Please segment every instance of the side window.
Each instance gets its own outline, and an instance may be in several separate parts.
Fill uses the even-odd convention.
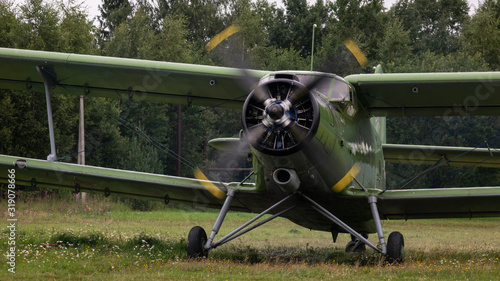
[[[329,100],[332,102],[344,101],[349,101],[351,97],[350,94],[351,90],[348,84],[340,80],[334,79],[332,79],[332,85],[330,89],[331,89],[329,95]]]
[[[331,102],[335,102],[350,101],[350,89],[349,85],[345,82],[339,79],[332,77],[322,77],[320,81],[316,84],[312,90],[321,94],[327,98]],[[306,83],[308,82],[307,79],[312,79],[313,76],[305,76],[305,75],[301,77],[301,82]]]
[[[347,83],[341,80],[335,79],[334,87],[332,87],[332,92],[330,98],[330,103],[334,104],[348,115],[352,117],[357,113],[357,109],[355,105],[354,92],[351,86]]]
[[[337,77],[331,76],[323,76],[315,85],[311,90],[320,94],[326,98],[330,103],[334,104],[342,109],[346,108],[348,104],[354,104],[354,94],[353,90],[349,84],[345,81]],[[299,81],[307,85],[312,79],[317,79],[317,76],[309,75],[297,75]],[[350,112],[354,112],[351,109]]]

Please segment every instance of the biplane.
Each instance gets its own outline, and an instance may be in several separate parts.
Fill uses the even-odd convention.
[[[46,94],[51,142],[51,152],[46,160],[30,159],[19,156],[0,155],[0,165],[4,170],[15,168],[16,183],[71,190],[164,201],[218,208],[220,212],[209,235],[202,227],[196,226],[188,233],[188,257],[206,257],[210,251],[277,217],[283,217],[305,228],[330,232],[335,243],[338,233],[349,233],[352,239],[346,247],[349,252],[363,250],[368,246],[386,257],[388,262],[401,262],[404,257],[404,238],[400,232],[392,232],[386,240],[382,225],[383,219],[470,218],[500,216],[500,186],[451,188],[387,189],[385,162],[459,166],[500,167],[500,151],[490,147],[456,147],[389,144],[385,142],[385,117],[412,115],[433,116],[496,115],[500,112],[500,72],[383,74],[379,72],[340,77],[334,74],[310,71],[265,71],[51,52],[0,48],[0,88],[41,92]],[[196,177],[187,178],[57,162],[49,96],[67,93],[68,89],[76,89],[88,97],[118,98],[241,109],[242,131],[240,137],[213,139],[210,144],[219,149],[246,155],[252,160],[252,181],[230,182],[211,181],[198,171]],[[259,214],[221,239],[215,239],[226,216],[231,210]],[[379,240],[373,244],[367,237],[375,232]],[[9,182],[3,172],[0,181]]]

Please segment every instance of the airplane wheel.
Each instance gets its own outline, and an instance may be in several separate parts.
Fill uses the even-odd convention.
[[[404,247],[404,239],[403,235],[399,232],[392,232],[389,236],[387,244],[387,248],[386,261],[387,262],[391,264],[395,264],[402,263],[403,261],[405,252]]]
[[[207,241],[207,236],[205,231],[202,227],[198,226],[194,226],[190,231],[188,236],[187,245],[187,252],[188,258],[202,258],[202,257],[206,258],[208,255],[208,251],[204,249],[204,246]]]
[[[356,252],[365,252],[366,250],[366,244],[362,243],[355,249],[353,250]]]
[[[355,248],[357,241],[351,241],[347,243],[345,250],[347,252],[362,252],[366,251],[366,245],[363,243],[362,243],[356,247]]]
[[[352,241],[348,242],[345,248],[345,252],[354,252],[354,247],[356,243],[355,241]]]

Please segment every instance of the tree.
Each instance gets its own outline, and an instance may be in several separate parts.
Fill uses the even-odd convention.
[[[315,40],[317,49],[319,50],[324,32],[323,30],[328,21],[328,9],[322,0],[317,0],[315,4],[311,6],[308,5],[306,0],[284,0],[285,10],[274,10],[275,18],[271,21],[271,25],[267,25],[271,40],[270,44],[280,49],[291,49],[299,51],[300,55],[305,58],[311,55],[313,24],[317,25],[315,32]]]
[[[468,53],[473,55],[477,53],[479,54],[487,61],[491,68],[496,70],[500,69],[500,55],[498,52],[498,47],[500,43],[500,11],[498,1],[485,1],[479,8],[468,24],[464,25],[461,41],[464,46],[464,48]]]
[[[344,75],[361,72],[362,69],[354,56],[346,47],[343,42],[347,39],[353,40],[363,52],[370,62],[374,63],[378,52],[378,45],[380,40],[383,36],[384,29],[387,18],[383,11],[382,1],[372,1],[358,0],[354,1],[344,0],[340,0],[330,4],[332,13],[331,18],[325,28],[326,32],[321,47],[322,47],[317,54],[314,69],[334,73],[340,75]]]
[[[155,173],[162,174],[164,171],[163,166],[159,158],[158,153],[155,147],[145,139],[136,135],[131,137],[127,146],[129,148],[121,159],[119,168],[122,169],[136,171]]]
[[[118,168],[122,162],[122,158],[125,153],[129,149],[127,139],[123,137],[120,128],[120,121],[119,117],[120,111],[119,102],[116,100],[110,100],[102,98],[95,98],[85,97],[85,124],[86,164],[89,165],[114,168]],[[73,153],[78,152],[75,146]],[[75,133],[78,128],[75,125]]]
[[[94,44],[96,39],[94,38],[92,22],[87,19],[87,15],[81,6],[81,4],[75,4],[77,0],[69,0],[67,4],[61,2],[63,17],[60,24],[62,41],[61,44],[61,51],[70,53],[91,54],[95,53],[96,51]]]
[[[0,142],[0,151],[3,153],[7,153],[15,151],[13,148],[15,143],[14,136],[15,127],[12,126],[12,124],[16,124],[18,118],[13,104],[10,95],[3,93],[0,97],[0,124],[4,124],[0,130],[0,139],[2,139],[2,142]]]
[[[20,30],[16,33],[15,46],[18,48],[22,48],[38,50],[56,51],[60,50],[61,42],[61,30],[59,24],[59,11],[51,4],[44,4],[42,0],[28,0],[25,4],[20,7],[21,11],[20,20]]]
[[[97,17],[100,25],[99,32],[100,45],[102,45],[102,42],[110,39],[111,35],[114,31],[116,27],[126,20],[132,12],[132,6],[128,0],[103,0],[102,5],[99,6],[99,10],[101,15]]]
[[[391,62],[383,63],[383,68],[385,72],[392,73],[406,73],[429,72],[456,72],[479,71],[488,71],[489,69],[487,63],[483,60],[481,56],[477,54],[472,56],[463,52],[456,52],[448,55],[438,54],[428,51],[411,57],[410,57],[405,61],[400,61],[397,63]]]
[[[359,43],[363,46],[363,50],[366,56],[373,57],[376,52],[380,38],[382,38],[385,24],[387,18],[383,11],[383,2],[379,0],[372,1],[362,0],[357,0],[353,1],[347,0],[338,0],[332,4],[332,10],[335,20],[330,22],[328,29],[330,36],[334,36],[332,41],[343,41],[349,38]]]
[[[194,45],[197,50],[203,50],[207,41],[225,28],[225,27],[229,26],[228,18],[225,12],[228,8],[228,0],[194,0],[190,1],[176,0],[158,0],[159,14],[160,18],[162,19],[169,15],[172,17],[181,17],[187,19],[188,39]]]
[[[407,59],[411,54],[412,48],[408,30],[404,30],[403,24],[401,22],[397,17],[387,24],[385,29],[383,38],[379,44],[380,48],[377,57],[384,61],[392,61],[403,60]]]
[[[300,52],[293,49],[271,49],[269,55],[268,61],[264,69],[269,70],[275,71],[284,70],[310,70],[310,61],[304,58],[300,54]]]
[[[143,57],[151,59],[174,62],[193,63],[198,58],[194,51],[194,47],[192,43],[188,41],[187,19],[181,16],[167,15],[162,21],[160,32],[155,32],[151,29],[145,36],[145,43],[140,49],[140,57]]]
[[[410,37],[413,43],[414,53],[420,53],[429,50],[432,52],[447,54],[452,53],[460,49],[460,44],[458,40],[461,30],[468,17],[469,8],[467,2],[463,0],[399,0],[391,9],[389,13],[392,17],[398,17],[404,25],[404,29],[410,31]]]
[[[19,29],[19,21],[18,21],[10,3],[0,1],[0,47],[13,47],[15,41],[14,30]]]

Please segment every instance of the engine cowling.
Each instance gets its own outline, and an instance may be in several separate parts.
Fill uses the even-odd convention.
[[[296,80],[284,78],[278,78],[263,82],[254,89],[247,98],[244,105],[242,113],[242,120],[245,136],[251,145],[258,150],[264,153],[274,155],[287,155],[298,151],[304,143],[308,142],[315,134],[319,123],[319,111],[317,101],[313,94],[309,91],[305,85]]]

